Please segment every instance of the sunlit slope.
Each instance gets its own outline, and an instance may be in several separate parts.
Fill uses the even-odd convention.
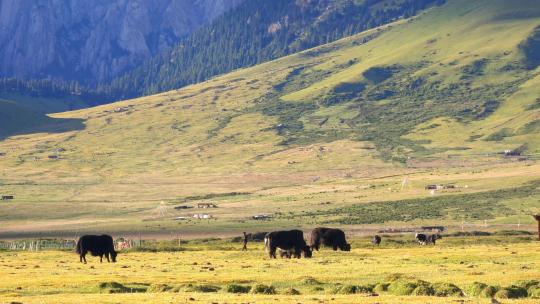
[[[166,93],[89,109],[52,115],[42,133],[28,132],[24,135],[6,131],[7,139],[0,142],[0,151],[6,154],[0,158],[4,178],[31,176],[76,178],[87,177],[94,182],[115,179],[154,178],[166,176],[226,175],[247,173],[302,172],[368,166],[389,167],[389,160],[403,162],[410,158],[454,154],[496,153],[528,144],[526,153],[537,153],[539,149],[538,69],[529,63],[524,46],[540,22],[540,4],[533,0],[506,1],[502,0],[452,0],[441,7],[435,8],[409,20],[401,21],[324,46],[252,68],[237,71],[206,82]],[[505,129],[505,136],[491,136]]]
[[[540,150],[538,139],[538,63],[528,64],[533,58],[527,58],[524,53],[540,53],[538,46],[528,42],[539,31],[534,32],[535,27],[540,26],[540,4],[535,1],[450,1],[444,7],[431,10],[412,21],[397,25],[366,44],[342,49],[334,53],[335,59],[314,68],[325,70],[355,60],[352,65],[304,89],[295,91],[283,97],[286,101],[303,102],[314,99],[335,103],[342,97],[349,116],[357,114],[350,120],[364,138],[375,140],[381,150],[391,157],[400,158],[412,149],[421,154],[462,151],[495,153],[527,143],[529,152],[536,153]],[[495,140],[489,135],[511,128],[503,140]],[[418,140],[413,143],[406,139]]]

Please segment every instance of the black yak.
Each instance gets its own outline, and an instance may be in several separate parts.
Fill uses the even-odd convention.
[[[321,245],[321,244],[328,247],[332,247],[335,252],[338,248],[343,251],[351,251],[351,246],[346,241],[345,237],[345,233],[340,229],[326,228],[315,228],[311,234],[311,242],[310,246],[312,250],[319,250]]]
[[[104,261],[103,260],[103,256],[105,256],[108,262],[116,262],[117,253],[114,249],[114,246],[112,237],[108,235],[85,235],[80,237],[77,243],[76,247],[76,251],[80,257],[80,262],[88,263],[87,262],[85,257],[88,252],[90,252],[92,256],[100,256],[100,262]]]
[[[382,240],[382,239],[379,235],[375,235],[372,239],[372,244],[375,246],[379,246]]]
[[[309,258],[313,255],[309,247],[306,243],[304,239],[303,232],[299,230],[291,230],[289,231],[277,231],[271,232],[266,235],[264,239],[265,247],[269,254],[270,258],[276,258],[276,251],[278,248],[285,251],[292,251],[292,255],[296,258],[300,258],[303,251],[303,253],[305,258]]]

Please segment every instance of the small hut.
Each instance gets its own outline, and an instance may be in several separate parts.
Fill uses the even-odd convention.
[[[211,208],[217,208],[218,206],[216,204],[212,203],[198,203],[197,206],[197,208],[204,208],[202,209]]]

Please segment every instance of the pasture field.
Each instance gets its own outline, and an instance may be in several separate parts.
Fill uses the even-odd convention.
[[[531,285],[540,278],[539,242],[530,236],[452,237],[444,238],[435,246],[422,246],[412,243],[410,235],[391,239],[384,239],[381,248],[371,248],[367,239],[354,239],[352,252],[336,252],[326,249],[315,253],[312,259],[268,259],[260,243],[251,243],[247,252],[239,251],[241,244],[224,241],[193,241],[183,245],[170,247],[169,251],[147,252],[120,252],[117,263],[99,263],[99,259],[92,257],[86,265],[79,263],[76,253],[63,251],[21,252],[6,251],[0,253],[0,303],[130,303],[353,303],[489,303],[489,299],[476,294],[473,286],[477,281],[496,288]],[[402,289],[411,284],[427,284],[427,294],[436,293],[440,296],[423,296],[421,291],[415,291],[420,295],[398,295],[408,293]],[[504,299],[501,292],[498,299],[503,303],[539,303],[535,298]],[[539,288],[529,288],[530,293],[540,298]],[[385,292],[382,286],[390,283]],[[258,283],[267,287],[255,287]]]

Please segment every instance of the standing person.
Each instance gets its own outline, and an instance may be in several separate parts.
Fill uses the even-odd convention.
[[[247,251],[247,245],[249,236],[250,235],[246,234],[246,232],[243,232],[244,239],[243,240],[243,246],[242,251]]]

